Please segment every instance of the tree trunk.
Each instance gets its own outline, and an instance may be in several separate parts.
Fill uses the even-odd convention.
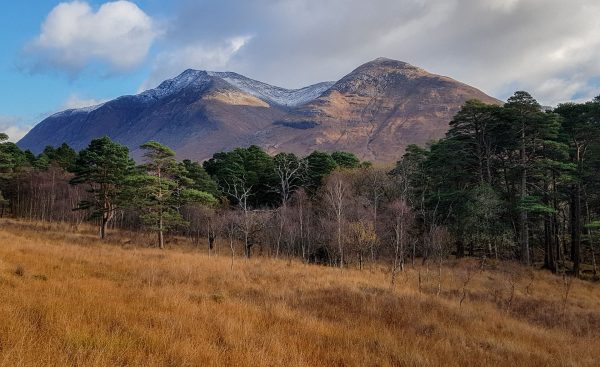
[[[106,217],[104,215],[101,221],[100,232],[99,237],[100,235],[100,239],[105,239],[106,235],[106,230],[107,222],[108,222]]]
[[[299,226],[300,242],[303,262],[306,262],[306,253],[304,237],[304,230],[303,215],[302,206],[300,206],[299,209]]]
[[[340,259],[339,264],[340,268],[343,268],[344,261],[343,258],[343,248],[341,238],[341,220],[338,216],[337,237],[338,247],[340,254]]]
[[[110,200],[106,192],[106,190],[104,190],[102,206],[103,212],[102,211],[100,234],[100,238],[103,239],[106,237],[106,229],[107,225],[112,218],[113,214],[112,207]]]
[[[457,258],[461,258],[465,256],[465,253],[464,242],[460,239],[456,241],[456,254]]]
[[[158,241],[159,249],[164,249],[164,245],[163,226],[163,222],[162,213],[159,217],[159,222],[158,237]]]
[[[551,219],[550,216],[545,216],[544,221],[544,268],[553,271],[551,272],[556,272],[554,254],[553,248],[554,248],[552,240],[553,236],[553,231],[551,223]]]
[[[284,215],[283,211],[285,210],[285,202],[279,210],[279,224],[277,237],[275,258],[279,258],[279,256],[283,234],[284,226],[284,224],[285,226],[283,214]]]
[[[233,239],[233,233],[234,229],[230,227],[229,232],[229,242],[231,253],[231,270],[233,270],[235,254],[235,251]]]
[[[391,280],[391,284],[394,285],[395,283],[396,275],[398,272],[398,270],[403,271],[404,269],[404,226],[400,219],[397,218],[396,222],[395,233],[395,245],[394,260],[392,269]]]
[[[548,269],[554,272],[556,271],[554,253],[553,238],[554,240],[554,221],[553,223],[554,216],[549,214],[543,216],[544,232],[544,268]],[[549,206],[550,202],[547,192],[544,196],[543,201],[544,205]],[[548,192],[549,190],[548,185],[545,185]]]
[[[158,237],[159,249],[164,249],[164,237],[163,232],[164,231],[160,230],[158,232]]]
[[[592,260],[593,272],[594,278],[597,278],[598,272],[595,254],[595,249],[593,237],[592,228],[587,228],[587,232]],[[590,214],[588,198],[587,194],[584,189],[584,199],[586,211],[586,221],[589,225],[591,223],[591,219]]]
[[[526,265],[530,265],[529,248],[529,237],[528,214],[525,209],[521,209],[520,214],[521,255],[521,261]],[[523,203],[527,195],[527,171],[524,166],[522,170],[521,181],[521,202]]]
[[[558,272],[558,263],[560,260],[560,250],[559,225],[558,214],[559,208],[557,194],[556,174],[553,172],[553,189],[552,206],[554,210],[552,217],[552,238],[553,238],[551,251],[554,262],[554,272]]]
[[[573,263],[573,272],[575,276],[579,275],[580,270],[581,234],[581,188],[579,183],[574,185],[574,192],[572,197],[571,212],[571,255]]]
[[[215,249],[215,247],[216,235],[211,230],[211,234],[210,234],[208,239],[209,245],[209,251],[211,251]]]

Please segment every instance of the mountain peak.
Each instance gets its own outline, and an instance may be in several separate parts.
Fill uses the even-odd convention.
[[[378,58],[363,64],[354,71],[362,71],[370,69],[371,70],[376,69],[389,71],[393,70],[402,71],[413,71],[425,72],[425,70],[412,65],[406,62],[383,57]]]
[[[429,73],[408,63],[387,58],[378,58],[360,66],[337,82],[325,82],[298,89],[286,89],[251,79],[233,72],[217,72],[189,69],[151,89],[134,96],[123,96],[99,106],[65,112],[48,117],[34,128],[18,143],[21,148],[41,152],[46,145],[59,145],[65,142],[77,149],[83,149],[92,139],[105,135],[128,146],[137,158],[140,154],[138,147],[146,141],[155,140],[171,146],[177,151],[179,157],[202,160],[210,157],[213,153],[255,143],[271,153],[287,151],[305,155],[314,150],[334,151],[344,150],[353,152],[362,158],[384,162],[392,162],[398,159],[408,144],[423,144],[443,136],[448,127],[448,123],[466,100],[477,99],[490,103],[500,103],[476,89],[448,78]]]
[[[361,65],[336,83],[332,88],[333,89],[343,93],[351,93],[372,96],[381,92],[381,90],[386,88],[397,89],[407,81],[423,77],[436,76],[422,69],[405,62],[382,57],[376,59]]]
[[[183,72],[174,78],[166,80],[159,85],[156,89],[167,89],[177,87],[184,88],[194,83],[199,81],[204,82],[208,79],[208,72],[204,71],[191,69],[188,69]]]
[[[408,63],[403,61],[393,59],[385,57],[379,57],[365,64],[382,64],[386,63],[391,64],[406,65],[411,66],[413,66]]]

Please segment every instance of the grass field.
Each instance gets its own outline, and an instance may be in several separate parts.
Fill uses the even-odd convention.
[[[388,272],[382,267],[362,271],[306,265],[296,261],[255,258],[250,260],[236,259],[232,267],[227,253],[212,257],[183,243],[162,251],[144,246],[148,237],[124,233],[116,234],[104,245],[95,238],[91,228],[76,229],[63,225],[53,226],[4,220],[0,222],[0,366],[600,366],[600,284],[575,280],[571,283],[542,271],[529,271],[514,265],[486,263],[482,271],[478,260],[466,260],[443,267],[441,290],[438,296],[438,269],[409,266],[392,289]]]

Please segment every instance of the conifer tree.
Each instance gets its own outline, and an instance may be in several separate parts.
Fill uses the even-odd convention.
[[[158,247],[164,250],[164,232],[173,228],[187,225],[180,212],[180,208],[187,203],[195,202],[205,204],[216,204],[216,199],[209,193],[192,188],[194,181],[186,177],[185,166],[177,163],[175,159],[175,152],[170,148],[155,141],[150,141],[140,146],[144,153],[145,163],[140,168],[138,174],[130,178],[126,196],[131,204],[142,211],[141,217],[144,223],[157,233]]]
[[[73,171],[75,175],[71,180],[71,184],[78,185],[85,185],[91,196],[91,200],[84,200],[79,203],[78,209],[90,210],[92,217],[100,219],[100,228],[99,235],[103,240],[106,235],[106,227],[113,217],[116,210],[120,208],[122,203],[121,197],[127,177],[131,175],[135,164],[133,160],[129,158],[129,149],[125,146],[114,142],[106,136],[91,141],[88,147],[81,151],[73,166]]]

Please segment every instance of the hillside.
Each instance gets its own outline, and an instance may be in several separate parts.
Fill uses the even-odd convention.
[[[155,88],[133,96],[124,96],[97,106],[61,112],[47,118],[31,130],[17,145],[38,154],[47,144],[56,146],[65,142],[77,149],[83,149],[93,138],[105,135],[130,147],[136,157],[138,145],[150,140],[156,140],[173,147],[181,158],[206,159],[216,152],[253,144],[259,145],[272,153],[286,151],[304,155],[314,150],[344,150],[353,152],[363,159],[391,162],[398,159],[408,144],[423,144],[443,136],[452,117],[467,99],[479,99],[488,103],[501,103],[477,89],[449,78],[433,74],[403,62],[381,58],[361,66],[337,82],[325,82],[294,90],[269,85],[232,72],[213,72],[189,70]]]
[[[291,151],[305,155],[316,149],[327,151],[343,150],[353,152],[363,159],[381,162],[397,161],[408,144],[424,145],[430,141],[443,137],[448,128],[448,123],[468,99],[478,99],[487,103],[496,104],[501,102],[472,87],[449,78],[433,74],[407,63],[383,58],[379,58],[358,68],[337,82],[319,97],[287,115],[278,128],[269,130],[269,136],[260,144],[274,151]]]
[[[259,258],[231,262],[224,243],[218,244],[219,256],[208,257],[206,253],[183,242],[164,252],[143,246],[149,240],[142,234],[113,233],[111,243],[101,243],[95,238],[94,229],[1,220],[0,235],[0,366],[333,366],[595,366],[600,358],[600,292],[597,284],[576,280],[566,288],[562,278],[547,273],[488,262],[482,270],[480,261],[464,261],[442,269],[441,295],[437,296],[437,269],[418,266],[401,274],[395,288],[390,288],[389,275],[382,267],[363,271],[307,265],[294,261]]]

